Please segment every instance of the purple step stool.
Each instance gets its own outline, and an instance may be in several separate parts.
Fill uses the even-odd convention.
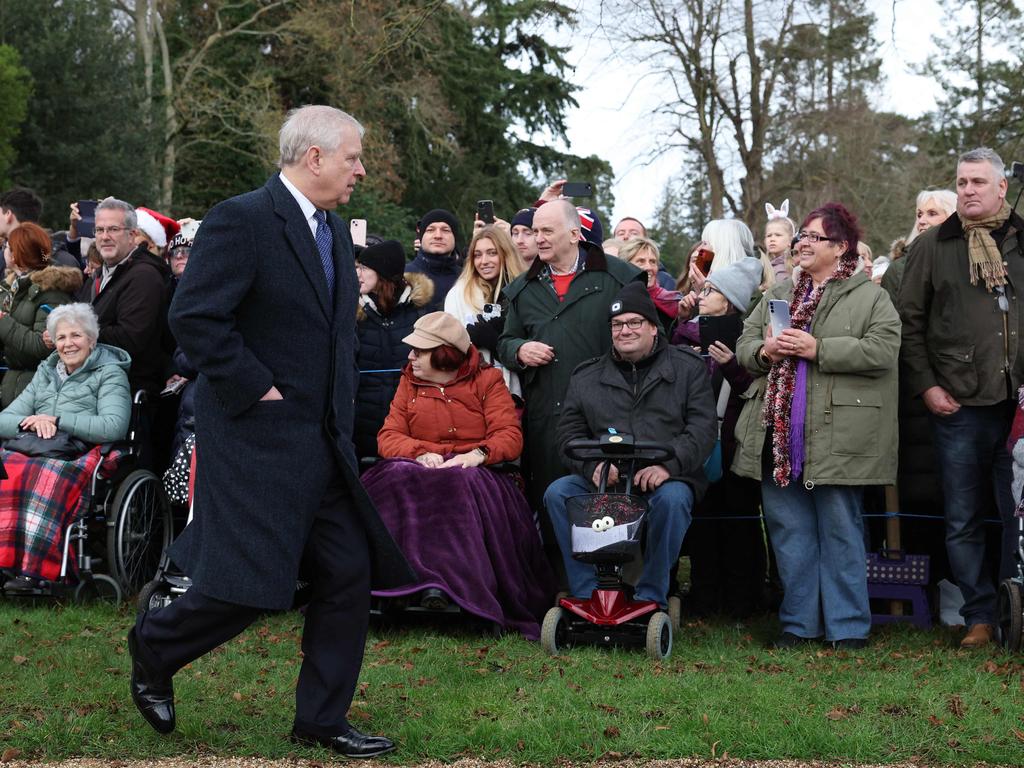
[[[908,555],[901,552],[883,550],[883,553],[867,553],[867,577],[869,598],[874,599],[910,601],[913,611],[911,615],[872,614],[872,624],[882,624],[900,622],[910,622],[922,629],[930,629],[931,617],[926,591],[930,568],[928,555]]]

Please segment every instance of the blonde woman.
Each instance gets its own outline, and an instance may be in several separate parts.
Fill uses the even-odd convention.
[[[491,225],[487,225],[475,231],[462,272],[444,300],[444,311],[454,316],[466,327],[472,342],[480,352],[484,360],[501,369],[506,384],[513,396],[521,397],[521,388],[516,374],[503,367],[494,355],[507,313],[508,301],[502,294],[502,290],[525,270],[521,256],[510,236],[501,228]]]

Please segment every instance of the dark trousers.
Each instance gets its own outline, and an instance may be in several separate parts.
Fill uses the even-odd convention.
[[[708,615],[721,612],[738,617],[748,616],[764,608],[767,574],[767,556],[765,535],[761,519],[719,519],[734,517],[757,517],[760,513],[760,483],[727,471],[719,482],[710,485],[701,503],[697,505],[684,545],[684,551],[689,554],[691,567],[690,576],[691,590],[686,610],[697,615]]]
[[[947,416],[931,416],[934,445],[941,473],[945,502],[946,544],[951,570],[965,600],[960,612],[968,626],[978,623],[993,623],[995,619],[995,585],[985,561],[985,520],[990,508],[987,502],[994,495],[998,514],[1002,522],[999,578],[1005,578],[1015,573],[1013,556],[1016,546],[1017,530],[1013,522],[1014,503],[1011,490],[1011,461],[1006,444],[1013,417],[1015,403],[1010,400],[990,406],[963,406],[954,414]]]
[[[361,666],[368,621],[370,592],[368,547],[364,531],[345,486],[339,478],[327,488],[307,541],[301,575],[312,583],[312,596],[306,609],[302,643],[303,659],[296,690],[295,725],[304,731],[326,736],[342,734],[348,730],[346,715],[353,696]],[[193,588],[165,608],[145,613],[137,619],[135,631],[142,660],[158,672],[168,676],[237,635],[264,613],[263,609],[229,603],[203,595]]]

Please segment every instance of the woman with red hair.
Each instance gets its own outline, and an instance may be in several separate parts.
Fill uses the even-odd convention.
[[[841,204],[831,202],[809,213],[795,237],[794,259],[801,272],[794,283],[787,281],[770,289],[748,316],[736,350],[740,363],[757,378],[742,396],[747,400],[735,427],[737,443],[733,472],[761,481],[762,505],[785,593],[779,612],[781,632],[774,646],[788,648],[820,638],[837,648],[856,649],[866,645],[871,623],[867,586],[862,500],[863,486],[893,484],[896,475],[897,369],[902,324],[887,294],[856,268],[860,230],[856,218]],[[771,317],[788,309],[789,323],[773,331]]]
[[[23,223],[10,233],[4,251],[7,274],[0,289],[0,345],[8,367],[0,386],[0,408],[6,408],[29,384],[40,362],[49,356],[52,350],[43,343],[47,317],[56,306],[71,303],[83,282],[83,273],[76,268],[53,265],[51,239],[46,231],[34,223]]]
[[[467,612],[534,639],[539,636],[538,619],[550,605],[554,584],[531,510],[512,477],[486,467],[518,459],[524,442],[515,406],[499,369],[484,364],[461,321],[443,311],[422,316],[404,341],[411,349],[408,362],[378,440],[378,454],[385,459],[363,475],[363,482],[394,539],[420,577],[415,585],[375,595],[391,597],[414,595],[426,608],[442,608],[452,599]]]

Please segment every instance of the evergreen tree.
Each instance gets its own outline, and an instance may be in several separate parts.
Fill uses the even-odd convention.
[[[154,137],[146,131],[139,118],[139,94],[132,39],[112,0],[61,0],[58,7],[43,6],[35,0],[0,0],[0,41],[17,49],[32,78],[33,90],[23,128],[14,143],[17,157],[8,174],[13,182],[34,189],[44,201],[44,223],[55,228],[67,228],[68,205],[72,200],[115,195],[136,204],[152,203],[156,192],[155,169],[149,159]]]
[[[7,173],[16,155],[13,144],[27,115],[29,98],[32,87],[30,73],[22,64],[17,50],[7,45],[0,45],[0,184],[4,187],[8,186]]]

